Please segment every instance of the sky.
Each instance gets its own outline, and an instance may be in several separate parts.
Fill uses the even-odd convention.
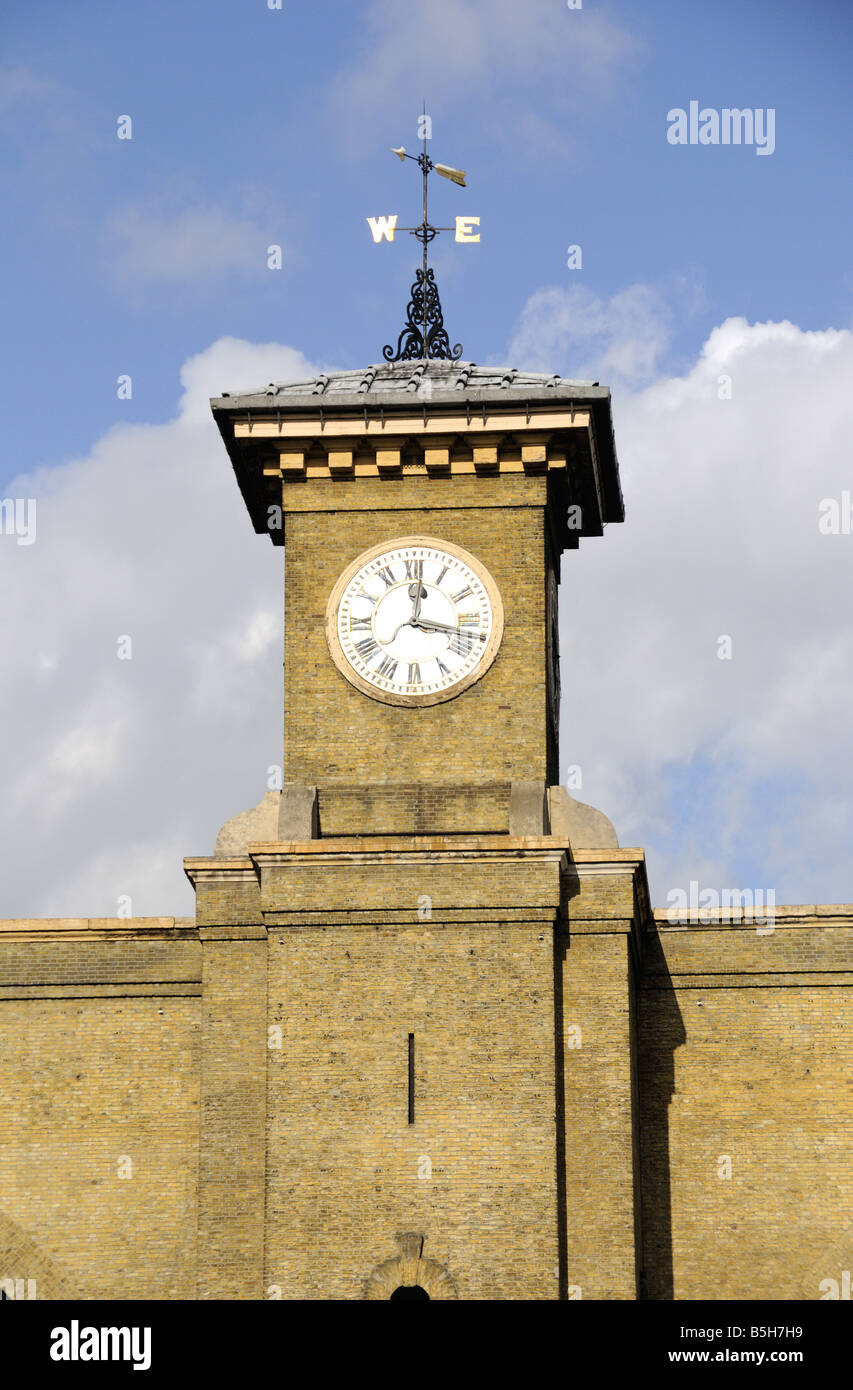
[[[148,915],[192,913],[181,857],[211,852],[220,824],[260,800],[281,757],[281,554],[252,532],[207,403],[209,395],[376,361],[401,330],[417,249],[409,237],[375,246],[365,218],[396,212],[407,226],[419,216],[418,172],[389,153],[392,146],[415,147],[423,105],[432,119],[431,157],[467,170],[467,188],[434,179],[433,220],[480,216],[481,243],[461,246],[445,235],[433,247],[446,324],[465,359],[597,380],[610,385],[627,520],[563,558],[561,760],[574,794],[609,815],[623,844],[645,848],[655,906],[680,887],[774,891],[777,904],[853,901],[853,741],[850,737],[853,377],[853,270],[850,76],[853,9],[843,0],[690,1],[440,0],[310,4],[294,0],[146,0],[146,4],[7,0],[0,22],[0,161],[4,187],[2,361],[5,443],[0,462],[0,511],[0,756],[0,917]],[[756,112],[751,143],[713,142],[726,108]],[[675,143],[676,114],[702,112],[691,143]]]

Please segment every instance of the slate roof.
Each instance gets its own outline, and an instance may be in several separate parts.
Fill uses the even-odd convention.
[[[213,410],[261,409],[271,406],[317,409],[318,405],[374,404],[406,406],[411,401],[457,404],[461,396],[472,401],[505,401],[512,398],[541,402],[552,400],[609,401],[610,392],[597,383],[567,379],[555,374],[524,372],[514,368],[480,367],[470,362],[427,361],[417,360],[412,362],[380,363],[356,370],[323,373],[303,381],[276,383],[254,390],[223,393],[221,397],[210,400]]]

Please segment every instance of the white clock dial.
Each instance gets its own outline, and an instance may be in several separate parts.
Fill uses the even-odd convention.
[[[340,578],[330,598],[327,613],[327,633],[331,654],[343,675],[362,692],[392,704],[429,704],[452,698],[482,676],[494,658],[502,635],[503,613],[498,589],[484,567],[471,554],[450,543],[426,537],[405,537],[379,545],[358,558]]]

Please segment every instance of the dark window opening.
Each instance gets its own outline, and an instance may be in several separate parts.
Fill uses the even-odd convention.
[[[419,1285],[413,1286],[399,1286],[390,1296],[390,1301],[397,1300],[422,1300],[430,1301],[430,1295]]]

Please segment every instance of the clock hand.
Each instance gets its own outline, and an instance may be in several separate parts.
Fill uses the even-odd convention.
[[[414,595],[413,613],[411,617],[398,624],[391,637],[385,641],[394,641],[403,627],[409,626],[417,630],[447,633],[453,635],[463,631],[458,625],[454,626],[448,625],[432,619],[426,619],[420,616],[420,605],[424,592],[422,586],[417,585],[418,593]],[[478,640],[483,641],[486,636],[482,633],[477,633]],[[409,594],[416,586],[412,585]],[[474,634],[469,634],[473,640]]]
[[[413,599],[413,609],[411,617],[400,623],[397,627],[389,640],[394,641],[401,629],[406,626],[419,626],[418,621],[423,598],[427,596],[427,590],[420,581],[409,586],[408,591],[409,597]]]
[[[429,620],[419,619],[416,621],[410,621],[409,625],[424,631],[438,631],[453,634],[463,631],[459,626],[452,626],[444,624],[435,620]],[[479,640],[483,640],[483,634],[478,634]]]
[[[414,600],[413,605],[413,609],[410,622],[415,622],[418,618],[420,613],[422,598],[426,596],[427,592],[423,585],[419,581],[414,584],[409,586],[408,592],[410,597]]]
[[[428,631],[439,631],[453,633],[459,631],[458,627],[453,627],[434,620],[427,620],[419,619],[416,621],[412,621],[411,625],[421,630]]]
[[[403,627],[410,626],[415,629],[427,632],[432,631],[440,631],[452,634],[459,632],[459,628],[446,625],[433,621],[424,622],[416,614],[397,625],[390,638],[385,639],[386,644],[394,641]]]

